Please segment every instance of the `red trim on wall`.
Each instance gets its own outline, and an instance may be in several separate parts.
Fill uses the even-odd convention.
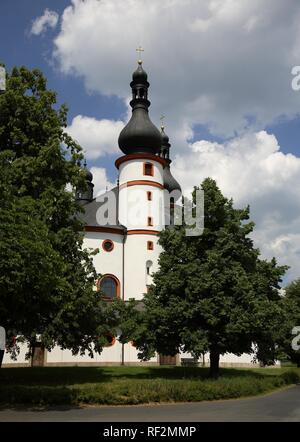
[[[123,236],[124,235],[124,231],[120,229],[117,229],[112,227],[106,226],[107,227],[101,226],[85,226],[85,231],[88,232],[98,232],[107,233],[118,234]]]
[[[131,154],[123,156],[119,158],[115,161],[115,165],[119,170],[120,165],[125,162],[128,161],[137,159],[141,159],[155,161],[159,163],[164,167],[167,165],[167,161],[164,159],[160,157],[154,155],[143,153],[145,154],[142,153],[138,154]]]
[[[153,230],[137,229],[135,230],[130,230],[126,233],[129,235],[143,234],[148,235],[157,235],[161,232],[159,231]]]
[[[164,190],[164,186],[161,184],[157,182],[148,180],[131,180],[133,181],[129,181],[120,185],[120,189],[122,189],[128,187],[139,185],[146,185],[159,188]]]

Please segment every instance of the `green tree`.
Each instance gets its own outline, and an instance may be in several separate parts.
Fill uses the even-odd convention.
[[[85,188],[85,176],[81,166],[83,158],[81,147],[68,136],[64,130],[67,124],[67,106],[57,107],[55,93],[47,89],[46,80],[40,71],[14,68],[7,76],[7,91],[0,96],[0,257],[0,322],[11,335],[21,335],[33,351],[39,334],[42,346],[50,350],[56,343],[63,348],[69,348],[75,353],[88,351],[91,356],[94,351],[101,351],[106,335],[112,331],[117,323],[117,316],[111,311],[111,306],[100,301],[99,294],[93,290],[96,275],[90,252],[82,249],[84,227],[76,215],[81,210],[75,198],[75,191],[68,191],[67,186]]]
[[[205,211],[205,226],[203,234],[197,237],[186,236],[185,226],[164,230],[160,235],[159,241],[163,249],[159,262],[159,269],[153,279],[153,285],[144,300],[144,311],[138,315],[137,325],[134,329],[128,317],[124,321],[126,334],[136,341],[142,358],[147,359],[156,351],[166,355],[174,355],[180,351],[190,352],[199,358],[204,352],[210,352],[210,376],[218,376],[220,355],[229,352],[239,355],[254,352],[253,344],[265,363],[270,363],[274,358],[273,333],[281,318],[278,292],[279,284],[286,268],[277,266],[276,261],[267,262],[259,258],[259,251],[253,247],[253,243],[249,236],[255,224],[249,221],[249,208],[238,210],[233,207],[233,201],[225,198],[212,179],[205,179],[201,187],[204,191]],[[194,203],[196,198],[195,190],[193,195]]]
[[[293,349],[292,344],[292,340],[298,338],[292,332],[295,327],[300,327],[300,279],[297,279],[289,284],[286,288],[285,294],[282,298],[282,302],[283,308],[285,315],[285,319],[282,324],[282,325],[278,330],[278,334],[279,350],[281,351],[281,355],[282,359],[286,359],[293,363],[297,364],[297,367],[300,367],[300,350]],[[299,335],[299,330],[296,334]],[[299,338],[298,343],[299,345]]]

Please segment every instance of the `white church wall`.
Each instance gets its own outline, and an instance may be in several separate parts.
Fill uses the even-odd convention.
[[[25,344],[19,344],[20,348],[20,353],[17,357],[17,360],[15,360],[11,359],[10,353],[9,353],[5,351],[3,361],[3,366],[17,366],[19,365],[30,366],[30,361],[25,359],[25,356],[28,351],[28,346]]]
[[[101,232],[86,232],[83,247],[94,250],[99,248],[99,251],[93,257],[93,261],[96,271],[102,275],[108,274],[112,274],[118,278],[122,285],[122,267],[123,245],[123,236],[117,234]],[[114,243],[114,247],[111,252],[107,252],[103,249],[102,245],[104,240],[111,239]]]
[[[158,239],[157,235],[139,234],[137,235],[130,235],[126,238],[125,253],[125,300],[132,298],[139,300],[141,300],[144,294],[147,290],[147,283],[151,282],[147,274],[147,267],[146,265],[148,261],[152,261],[151,272],[156,272],[158,265],[157,263],[158,257],[161,251],[161,247],[157,243]],[[147,242],[152,240],[154,249],[149,251],[147,248]]]
[[[120,223],[126,226],[128,230],[137,229],[162,230],[165,224],[164,219],[164,199],[163,178],[163,167],[160,162],[142,159],[135,159],[124,162],[120,165],[119,174],[120,191],[119,192],[119,217]],[[144,162],[150,162],[153,166],[153,176],[144,175]],[[148,201],[146,193],[150,191],[152,194],[152,201]],[[148,224],[148,217],[151,217],[153,222],[151,227]],[[153,185],[147,185],[144,181],[153,182]],[[135,181],[135,185],[126,185]]]
[[[151,181],[163,184],[163,166],[157,161],[141,159],[132,159],[134,160],[129,160],[121,164],[119,170],[120,175],[119,176],[119,181],[121,185],[130,181],[135,180],[144,180]],[[144,166],[143,166],[145,162],[152,163],[154,172],[153,176],[145,176],[144,173]]]
[[[107,364],[120,365],[122,360],[122,346],[117,340],[112,347],[104,348],[101,354],[96,353],[93,359],[87,353],[84,355],[73,355],[71,350],[61,350],[57,345],[51,352],[47,352],[46,365],[58,365],[62,364],[79,365],[88,364],[86,365]]]
[[[165,203],[164,198],[164,191],[160,188],[147,185],[134,185],[136,186],[125,187],[120,189],[120,194],[119,215],[120,223],[126,226],[128,230],[132,230],[141,229],[161,231],[165,227],[164,207]],[[150,191],[152,195],[152,200],[148,201],[146,193]],[[148,225],[148,217],[152,217],[152,225]]]

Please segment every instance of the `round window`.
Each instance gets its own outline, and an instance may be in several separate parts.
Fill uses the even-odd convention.
[[[109,240],[105,240],[102,245],[103,249],[107,252],[111,252],[113,250],[114,246],[114,245],[113,241]]]

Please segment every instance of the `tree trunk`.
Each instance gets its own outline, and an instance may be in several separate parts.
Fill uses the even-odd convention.
[[[209,373],[210,377],[214,378],[218,378],[219,374],[219,364],[220,354],[218,351],[214,350],[210,351],[210,371]]]
[[[45,348],[39,343],[37,343],[32,345],[32,352],[31,363],[31,367],[39,367],[44,366],[45,358]]]

